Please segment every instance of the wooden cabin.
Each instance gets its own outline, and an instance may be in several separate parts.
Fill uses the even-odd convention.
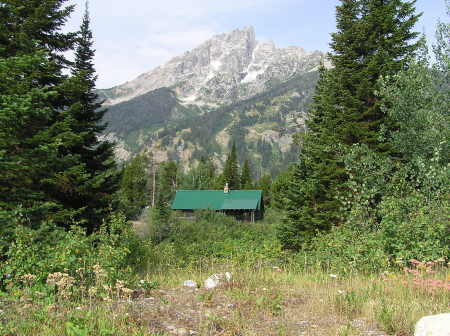
[[[229,190],[227,186],[222,190],[178,190],[172,203],[171,208],[182,213],[186,217],[194,217],[194,210],[206,210],[219,211],[235,217],[239,220],[244,220],[253,222],[263,218],[264,208],[262,194],[262,190]]]

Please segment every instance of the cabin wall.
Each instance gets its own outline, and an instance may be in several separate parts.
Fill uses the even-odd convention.
[[[228,216],[233,216],[236,220],[241,221],[252,222],[253,220],[255,221],[263,219],[263,212],[259,210],[254,211],[248,210],[218,210],[216,211],[224,213]],[[177,217],[187,219],[192,219],[192,220],[196,219],[196,215],[194,211],[192,210],[176,210],[177,214]],[[254,216],[252,220],[252,212],[254,212]]]

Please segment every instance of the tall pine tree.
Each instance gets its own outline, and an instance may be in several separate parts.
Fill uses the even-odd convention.
[[[150,159],[146,152],[138,154],[138,155],[128,162],[126,164],[123,169],[122,177],[120,183],[120,188],[118,192],[119,210],[125,214],[127,218],[133,219],[139,215],[144,207],[149,204],[149,187],[150,181],[148,167],[149,167]]]
[[[253,189],[252,174],[252,172],[250,166],[249,160],[245,160],[242,169],[240,180],[241,189]]]
[[[414,1],[392,0],[341,0],[341,4],[336,8],[337,32],[332,35],[330,59],[334,68],[328,70],[322,69],[307,125],[309,130],[302,140],[302,149],[299,160],[294,169],[290,186],[286,194],[287,219],[279,231],[279,237],[285,247],[297,249],[318,231],[327,230],[332,226],[340,224],[345,216],[339,198],[345,192],[344,185],[347,178],[344,171],[342,157],[349,145],[363,143],[380,152],[388,151],[384,144],[378,141],[379,130],[385,119],[376,96],[377,84],[380,78],[391,75],[406,67],[410,58],[419,46],[412,40],[418,36],[412,30],[420,15],[415,15]]]
[[[31,54],[38,50],[45,50],[51,60],[55,64],[53,70],[60,69],[69,63],[62,53],[71,50],[76,38],[77,33],[62,33],[61,30],[65,24],[74,8],[74,5],[67,6],[63,6],[68,0],[2,0],[0,7],[0,17],[2,24],[0,27],[0,57],[3,58]],[[60,74],[55,70],[55,74]]]
[[[223,178],[224,182],[228,184],[231,189],[240,189],[240,179],[238,162],[237,155],[236,144],[233,142],[231,151],[227,157],[224,168],[223,173]]]
[[[0,127],[0,169],[5,173],[2,177],[0,203],[2,215],[20,208],[28,225],[37,226],[43,220],[50,220],[67,227],[75,222],[82,222],[91,229],[100,224],[115,184],[111,145],[98,142],[97,135],[103,128],[97,124],[103,113],[96,112],[97,106],[93,83],[95,75],[91,66],[93,52],[90,47],[89,25],[84,23],[79,38],[75,65],[72,76],[63,75],[63,70],[72,64],[65,59],[63,52],[74,48],[74,33],[64,34],[60,31],[74,6],[63,7],[65,0],[16,1],[7,0],[0,7],[0,16],[5,24],[0,27],[0,82],[0,102],[2,113]]]
[[[67,88],[70,93],[70,97],[73,102],[68,111],[72,118],[72,130],[79,135],[78,141],[70,149],[70,154],[76,156],[79,161],[78,183],[74,191],[63,200],[66,207],[77,209],[82,209],[79,216],[81,220],[85,221],[90,230],[94,229],[99,225],[109,210],[112,197],[118,186],[118,176],[114,160],[113,145],[109,142],[99,140],[99,136],[106,127],[102,120],[106,110],[101,108],[101,103],[95,91],[95,84],[97,77],[93,62],[95,52],[93,48],[93,39],[90,27],[90,21],[87,3],[76,45],[74,66],[72,70],[72,76],[68,82]]]
[[[71,188],[64,175],[73,165],[73,158],[64,154],[69,146],[77,140],[78,135],[71,130],[72,119],[65,111],[68,104],[64,91],[66,77],[61,71],[68,63],[62,53],[73,48],[74,33],[64,34],[60,31],[74,6],[63,7],[64,1],[51,0],[39,1],[18,1],[6,0],[0,7],[0,16],[2,23],[0,30],[0,101],[2,122],[0,124],[0,168],[2,175],[0,205],[3,215],[20,207],[27,224],[34,225],[42,219],[51,219],[58,222],[66,221],[76,213],[65,208],[57,196]]]

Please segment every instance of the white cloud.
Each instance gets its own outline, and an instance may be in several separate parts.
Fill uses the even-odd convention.
[[[111,87],[132,79],[143,72],[147,71],[196,46],[215,34],[223,32],[216,18],[235,14],[245,10],[262,9],[270,10],[270,7],[290,0],[230,0],[226,1],[208,0],[172,0],[164,1],[142,0],[91,0],[89,5],[91,17],[91,26],[94,34],[96,53],[95,63],[99,78],[97,84],[100,88]],[[85,1],[75,0],[69,0],[68,4],[76,4],[77,7],[66,28],[72,30],[78,29]]]

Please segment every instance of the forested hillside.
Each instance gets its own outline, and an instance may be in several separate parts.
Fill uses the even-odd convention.
[[[176,96],[167,89],[161,89],[110,107],[105,119],[109,122],[108,132],[115,134],[119,139],[124,138],[125,148],[136,153],[146,149],[161,160],[162,158],[177,161],[186,169],[191,167],[203,157],[211,157],[218,167],[222,166],[232,143],[237,142],[239,155],[242,159],[247,158],[251,160],[259,177],[268,172],[274,174],[294,160],[298,152],[297,146],[293,145],[293,135],[304,130],[307,109],[311,102],[311,98],[317,79],[317,72],[298,76],[285,83],[278,85],[274,88],[250,99],[217,109],[205,108],[191,105],[186,107],[177,103]]]

